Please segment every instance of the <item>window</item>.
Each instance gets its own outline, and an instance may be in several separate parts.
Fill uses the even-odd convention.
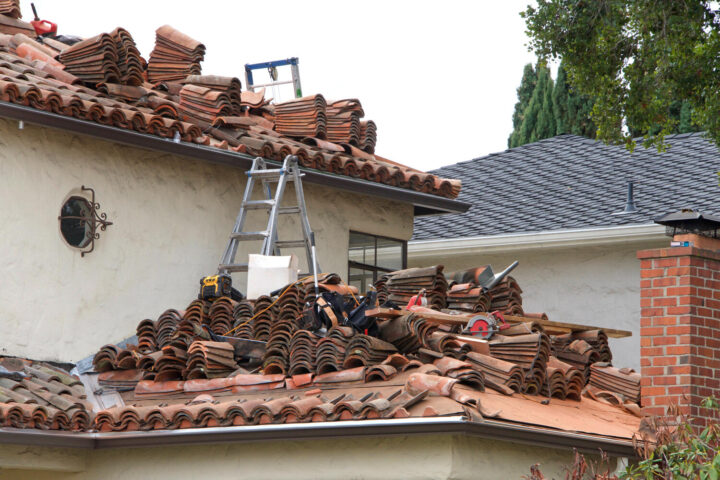
[[[349,285],[354,285],[364,294],[367,290],[368,285],[375,283],[384,272],[390,272],[406,268],[407,260],[407,242],[395,239],[350,231],[349,254],[348,279]]]
[[[95,200],[95,193],[93,189],[82,185],[81,192],[90,192],[90,199],[80,196],[70,196],[63,204],[58,218],[61,235],[68,245],[82,250],[81,257],[94,250],[95,242],[100,236],[99,231],[104,231],[112,222],[108,221],[106,213],[98,213],[100,206]]]
[[[74,247],[83,248],[87,246],[92,239],[93,233],[93,210],[88,200],[82,197],[76,196],[71,196],[63,205],[61,209],[60,220],[60,230],[63,237],[68,244]]]

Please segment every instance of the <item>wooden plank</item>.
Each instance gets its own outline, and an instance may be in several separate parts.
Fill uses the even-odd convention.
[[[612,329],[601,327],[575,324],[571,323],[559,322],[537,318],[534,318],[518,316],[505,315],[504,318],[508,321],[514,323],[519,323],[536,322],[546,328],[548,331],[553,328],[570,330],[572,332],[577,332],[593,330],[603,330],[609,338],[623,338],[632,336],[632,332],[624,330]]]
[[[603,330],[610,338],[623,338],[632,336],[632,332],[624,330],[606,328],[594,326],[582,325],[521,316],[504,315],[505,320],[511,323],[526,323],[535,322],[543,326],[547,333],[555,335],[594,330]],[[376,308],[365,312],[367,316],[383,319],[389,319],[413,313],[431,322],[446,325],[465,325],[471,317],[478,315],[467,313],[453,315],[440,312],[424,310],[410,311],[403,309],[397,310],[385,308]]]

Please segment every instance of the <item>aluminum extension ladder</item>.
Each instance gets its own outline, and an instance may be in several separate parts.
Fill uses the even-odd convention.
[[[248,179],[240,209],[226,249],[221,259],[218,269],[218,273],[247,272],[248,263],[236,263],[235,259],[240,242],[263,240],[261,255],[276,256],[281,255],[280,250],[284,248],[304,247],[307,255],[307,264],[311,274],[319,271],[317,260],[313,262],[312,247],[315,240],[308,221],[301,178],[304,174],[300,173],[297,156],[287,155],[280,169],[268,169],[264,159],[260,157],[255,158],[251,168],[247,173]],[[278,218],[279,214],[295,214],[300,216],[303,239],[297,240],[278,240]],[[244,231],[248,210],[269,210],[268,227],[262,231]],[[293,182],[297,199],[297,206],[280,207],[287,182]],[[251,200],[255,185],[259,179],[265,199],[261,200]],[[270,184],[278,182],[273,196]]]

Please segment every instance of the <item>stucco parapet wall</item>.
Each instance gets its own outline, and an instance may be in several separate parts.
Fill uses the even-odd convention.
[[[620,244],[641,243],[652,241],[665,241],[665,227],[654,224],[576,229],[484,236],[446,239],[420,240],[415,240],[408,243],[408,254],[412,256],[429,256],[441,253],[448,255],[466,255],[468,249],[481,249],[486,253],[498,251],[512,251]]]
[[[69,117],[6,102],[0,102],[0,117],[16,120],[106,140],[162,152],[175,154],[247,170],[251,167],[253,156],[185,142],[179,142],[155,136]],[[340,175],[301,168],[305,176],[304,181],[330,187],[411,204],[415,206],[415,213],[419,215],[443,213],[465,213],[471,204],[434,195]],[[270,165],[280,164],[268,159]]]
[[[637,259],[643,259],[660,258],[681,257],[690,256],[720,261],[720,252],[688,246],[689,247],[673,247],[667,248],[642,250],[637,252]]]
[[[438,434],[464,435],[552,448],[571,449],[593,454],[601,450],[611,456],[629,457],[634,455],[632,441],[507,423],[489,420],[470,422],[461,417],[431,417],[383,420],[373,420],[295,424],[205,428],[140,432],[82,433],[10,429],[0,429],[0,445],[5,444],[90,449],[128,448],[175,445],[192,445],[212,443],[226,443],[316,439],[324,438],[374,437]]]

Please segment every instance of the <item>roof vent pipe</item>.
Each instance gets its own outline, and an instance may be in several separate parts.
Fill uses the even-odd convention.
[[[638,211],[634,201],[634,181],[628,181],[627,190],[627,194],[626,203],[625,207],[623,211],[614,213],[616,215],[635,213]]]

